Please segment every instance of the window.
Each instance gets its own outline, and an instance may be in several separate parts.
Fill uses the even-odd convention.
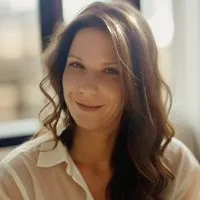
[[[33,118],[37,117],[42,101],[42,96],[38,87],[38,82],[40,81],[42,73],[42,68],[40,62],[40,37],[39,32],[38,11],[37,0],[0,0],[0,22],[1,26],[0,33],[0,44],[1,48],[0,53],[0,97],[0,122],[29,118]]]

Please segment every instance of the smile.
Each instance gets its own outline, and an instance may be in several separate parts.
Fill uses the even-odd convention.
[[[77,102],[76,103],[80,109],[88,112],[92,111],[96,111],[102,107],[104,106],[100,105],[102,106],[95,106],[87,105]]]

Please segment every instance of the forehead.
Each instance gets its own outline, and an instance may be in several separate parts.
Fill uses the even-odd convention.
[[[80,30],[75,36],[71,46],[69,54],[74,54],[78,56],[88,56],[97,58],[104,57],[104,59],[112,59],[116,60],[117,58],[116,49],[115,51],[114,45],[109,34],[105,31],[95,28],[87,28]]]

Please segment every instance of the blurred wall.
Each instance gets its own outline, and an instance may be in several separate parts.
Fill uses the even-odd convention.
[[[150,0],[152,1],[145,0],[141,0],[142,10],[151,27],[159,49],[159,64],[164,78],[170,87],[173,95],[173,105],[170,117],[174,125],[176,132],[176,137],[183,141],[192,151],[200,162],[200,55],[200,0],[194,0],[190,1],[184,0],[175,0],[177,1],[169,0]]]

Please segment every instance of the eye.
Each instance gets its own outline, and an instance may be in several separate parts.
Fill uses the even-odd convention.
[[[115,75],[119,75],[120,74],[119,70],[113,67],[109,67],[104,70],[106,74]]]
[[[84,66],[80,63],[76,62],[72,62],[70,63],[66,66],[70,67],[82,69],[84,69]]]

